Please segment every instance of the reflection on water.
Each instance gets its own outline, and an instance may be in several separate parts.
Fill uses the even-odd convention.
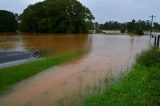
[[[10,93],[0,98],[0,104],[7,106],[20,106],[24,105],[35,106],[41,106],[52,105],[58,100],[66,95],[72,94],[77,91],[88,86],[93,84],[99,79],[103,79],[108,73],[112,73],[114,75],[120,74],[122,72],[131,65],[134,59],[136,54],[141,52],[143,50],[147,49],[149,41],[148,37],[142,36],[144,37],[134,37],[119,35],[114,36],[104,35],[100,35],[94,34],[96,35],[80,36],[60,36],[56,37],[48,36],[39,36],[41,37],[35,36],[33,37],[25,36],[20,44],[23,45],[21,49],[46,49],[48,54],[56,54],[68,51],[81,49],[84,48],[89,48],[89,52],[85,55],[78,58],[64,65],[51,68],[46,71],[41,73],[18,84],[16,86]],[[13,46],[9,46],[13,48],[14,50]]]
[[[88,43],[88,35],[83,34],[74,35],[70,34],[67,35],[63,34],[56,36],[48,34],[47,36],[44,34],[39,34],[31,36],[29,35],[31,34],[21,34],[26,36],[4,36],[3,34],[2,38],[0,35],[0,39],[7,39],[1,42],[0,43],[0,49],[3,50],[19,51],[30,50],[40,50],[45,52],[47,56],[48,55],[53,55],[67,52],[79,50],[83,49],[87,49]]]

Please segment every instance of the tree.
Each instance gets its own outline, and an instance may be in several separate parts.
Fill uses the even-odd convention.
[[[97,27],[99,30],[120,30],[122,34],[123,33],[127,31],[129,33],[140,35],[141,35],[145,34],[142,32],[147,31],[149,31],[151,27],[151,22],[149,20],[143,21],[144,20],[139,20],[137,21],[133,19],[131,22],[128,22],[120,23],[116,21],[109,21],[103,24],[98,24]],[[158,22],[154,22],[153,25],[153,31],[160,31],[160,24]]]
[[[45,1],[37,3],[33,5],[28,6],[20,16],[21,22],[20,26],[21,30],[21,31],[28,32],[42,32],[67,33],[75,33],[88,32],[91,27],[93,26],[92,21],[93,19],[94,21],[94,17],[88,8],[82,5],[79,1],[75,0],[45,0]]]
[[[132,22],[127,23],[127,31],[130,33],[139,35],[143,35],[144,34],[143,31],[145,28],[145,21],[138,20],[137,23],[133,18]]]
[[[103,26],[102,23],[100,28],[108,30],[114,30],[121,29],[121,24],[116,21],[108,21],[110,22],[106,22]]]
[[[153,27],[155,31],[160,31],[160,24],[156,22],[153,23],[154,27]]]
[[[15,32],[17,29],[18,21],[16,19],[17,14],[12,14],[14,13],[4,10],[0,10],[0,32]]]

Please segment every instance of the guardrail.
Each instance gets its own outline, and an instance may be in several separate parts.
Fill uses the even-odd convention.
[[[159,47],[160,43],[160,35],[152,35],[152,38],[154,38],[154,45],[155,47]]]

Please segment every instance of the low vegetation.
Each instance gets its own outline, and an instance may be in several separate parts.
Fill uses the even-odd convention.
[[[13,85],[17,83],[38,73],[44,71],[49,68],[54,66],[57,65],[61,64],[70,60],[77,56],[81,55],[84,52],[82,51],[78,52],[73,52],[61,55],[56,56],[43,59],[42,59],[32,62],[19,65],[6,68],[4,68],[0,69],[0,94],[2,94],[6,91],[8,91],[12,86],[13,88]]]
[[[84,106],[131,106],[129,105],[138,106],[159,106],[160,104],[160,79],[160,51],[156,48],[154,48],[150,50],[142,53],[142,54],[138,56],[136,60],[136,64],[133,66],[128,74],[120,80],[114,83],[105,90],[104,93],[100,94],[95,94],[97,95],[87,97],[85,101]]]

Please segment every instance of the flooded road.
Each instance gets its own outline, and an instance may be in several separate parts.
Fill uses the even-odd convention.
[[[118,75],[124,71],[131,66],[137,53],[139,53],[143,50],[147,49],[149,45],[149,39],[147,36],[137,37],[133,37],[121,35],[107,35],[94,34],[90,35],[71,36],[73,35],[65,36],[36,36],[30,37],[32,36],[27,36],[21,37],[21,40],[15,41],[5,42],[6,44],[0,43],[0,48],[4,49],[21,50],[37,49],[41,49],[45,50],[48,56],[66,52],[74,50],[89,49],[88,53],[75,59],[70,62],[63,65],[51,68],[46,71],[39,74],[33,77],[23,81],[18,84],[14,87],[12,91],[5,95],[0,97],[0,106],[49,106],[58,106],[54,103],[62,98],[74,94],[78,91],[82,93],[86,89],[95,84],[100,79],[106,78],[107,74]],[[11,42],[15,42],[16,45],[10,45]]]

